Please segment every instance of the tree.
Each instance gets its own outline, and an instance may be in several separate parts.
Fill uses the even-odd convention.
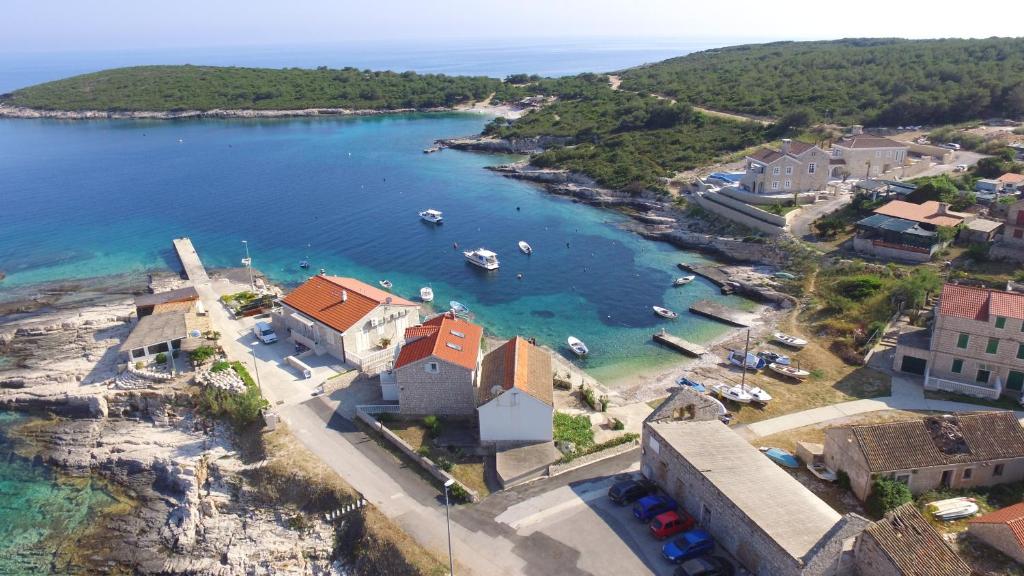
[[[836,217],[828,217],[817,221],[814,225],[815,228],[822,237],[833,237],[841,231],[845,229],[846,225],[842,220]]]
[[[974,174],[981,178],[997,178],[1006,172],[1006,166],[1002,159],[995,157],[986,157],[979,159],[975,166]]]

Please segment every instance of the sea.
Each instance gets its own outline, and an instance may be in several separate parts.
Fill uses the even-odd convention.
[[[170,240],[189,235],[207,267],[239,267],[247,245],[255,268],[288,288],[320,269],[372,283],[391,279],[396,294],[413,299],[422,286],[432,286],[440,308],[453,299],[467,305],[492,337],[529,336],[571,358],[565,339],[572,334],[589,344],[591,357],[576,361],[597,379],[616,385],[683,361],[679,355],[652,344],[651,335],[662,328],[697,343],[723,336],[727,327],[685,312],[691,302],[708,298],[739,309],[748,305],[700,279],[684,288],[672,288],[678,262],[702,262],[702,255],[644,239],[627,230],[625,216],[547,194],[536,185],[503,177],[486,168],[520,158],[449,150],[423,154],[436,138],[477,134],[491,118],[474,112],[310,119],[115,121],[0,120],[0,269],[8,275],[0,284],[0,301],[20,296],[43,282],[178,268]],[[230,64],[252,66],[347,66],[495,76],[524,72],[553,76],[589,71],[615,70],[712,46],[685,42],[657,44],[638,41],[492,46],[324,47],[155,52],[0,55],[0,92],[81,72],[142,63]],[[0,526],[20,526],[40,541],[74,530],[107,500],[95,487],[56,483],[54,472],[10,456],[0,460]],[[489,273],[466,263],[460,251],[479,247],[498,252],[502,268]],[[416,214],[427,207],[444,211],[444,225],[426,225]],[[663,320],[652,313],[654,304],[681,312],[678,320]],[[39,513],[38,498],[77,504]],[[520,239],[533,245],[531,257],[517,251]],[[0,530],[0,547],[11,543]],[[310,271],[297,266],[308,258]]]

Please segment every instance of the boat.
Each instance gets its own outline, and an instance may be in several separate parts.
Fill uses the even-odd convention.
[[[799,468],[799,461],[794,455],[783,449],[774,447],[761,447],[758,449],[770,459],[781,466],[789,468]]]
[[[443,213],[440,211],[432,209],[429,209],[419,212],[421,219],[427,222],[437,224],[441,224],[443,221]]]
[[[532,247],[527,242],[523,241],[519,241],[518,244],[519,249],[525,254],[530,255],[532,254]]]
[[[666,308],[661,307],[657,306],[652,306],[653,311],[659,316],[669,319],[674,319],[678,318],[678,314],[675,312]]]
[[[805,370],[800,369],[793,366],[777,364],[773,362],[768,365],[769,369],[778,374],[801,381],[807,378],[810,374],[810,372]]]
[[[585,356],[589,354],[589,350],[587,346],[580,340],[572,336],[567,338],[567,343],[570,348],[577,356],[581,357]]]
[[[483,248],[479,248],[475,250],[463,252],[465,258],[471,263],[487,270],[494,270],[498,269],[500,264],[496,253]]]
[[[379,281],[379,285],[384,288],[388,290],[389,290],[393,287],[393,283],[389,280],[385,279]]]
[[[765,368],[768,362],[752,353],[746,353],[746,362],[743,361],[743,353],[731,349],[727,358],[728,362],[739,367],[744,367],[744,363],[746,369],[755,371]]]
[[[681,377],[677,380],[677,384],[681,386],[687,386],[696,391],[700,393],[704,393],[707,391],[706,387],[702,384],[685,377]]]
[[[310,262],[307,260],[301,260],[298,264],[300,268],[304,269],[308,269],[310,266]]]
[[[459,302],[453,300],[449,302],[450,309],[456,314],[465,314],[469,313],[469,308],[463,304]]]
[[[695,275],[690,275],[677,278],[673,281],[673,286],[677,287],[679,286],[683,286],[690,283],[695,280]]]
[[[774,272],[774,277],[781,279],[792,280],[798,279],[796,275],[784,271]]]
[[[420,297],[423,302],[432,302],[434,298],[434,294],[431,287],[422,287],[420,290]]]
[[[834,482],[838,479],[836,473],[828,469],[823,463],[807,463],[806,467],[813,475],[826,482]]]
[[[791,347],[796,348],[804,348],[808,343],[806,340],[799,338],[780,332],[776,332],[772,335],[774,340]]]
[[[745,390],[738,385],[720,384],[711,384],[711,390],[721,397],[731,400],[738,403],[745,404],[752,402],[752,396]]]
[[[746,389],[751,398],[751,402],[764,405],[771,401],[773,398],[767,391],[759,387],[755,387]]]
[[[934,516],[937,520],[949,521],[966,518],[972,516],[978,512],[979,508],[976,502],[973,498],[960,497],[938,501],[927,504],[926,510]]]
[[[774,363],[786,366],[791,365],[791,359],[788,357],[772,351],[761,351],[757,352],[757,356],[763,358],[769,363]]]

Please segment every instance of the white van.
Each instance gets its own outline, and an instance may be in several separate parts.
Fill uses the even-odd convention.
[[[277,335],[269,324],[265,322],[257,322],[254,326],[253,331],[254,335],[262,342],[265,344],[272,344],[278,341]]]

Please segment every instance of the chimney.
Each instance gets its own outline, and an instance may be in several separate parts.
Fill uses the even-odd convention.
[[[343,303],[347,302],[348,297],[347,292],[344,288],[341,292],[341,302]]]
[[[862,135],[863,133],[863,126],[861,125],[854,125],[850,126],[849,131],[850,135]]]
[[[783,154],[787,154],[790,152],[791,140],[789,139],[784,139],[783,138],[781,147],[781,151]]]
[[[942,202],[941,201],[938,205],[938,214],[943,215],[945,215],[949,213],[950,204]]]

